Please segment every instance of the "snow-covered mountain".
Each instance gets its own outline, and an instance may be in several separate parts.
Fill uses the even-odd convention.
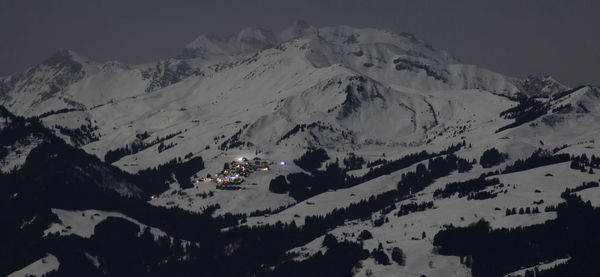
[[[91,61],[72,51],[62,49],[42,63],[23,72],[2,79],[2,103],[20,114],[34,115],[42,113],[50,108],[79,107],[83,104],[88,109],[98,105],[161,89],[182,82],[189,78],[199,80],[210,78],[225,70],[251,63],[271,69],[284,60],[298,59],[286,66],[300,75],[322,68],[340,66],[355,74],[371,78],[385,86],[393,85],[422,90],[457,89],[480,89],[507,96],[528,95],[535,93],[551,94],[566,88],[550,77],[531,77],[524,79],[511,78],[475,66],[462,64],[445,51],[436,49],[411,35],[366,28],[361,29],[344,26],[316,28],[301,21],[277,33],[257,28],[246,28],[236,35],[224,38],[203,35],[186,45],[181,54],[173,58],[140,65],[126,65],[116,62],[98,63]],[[307,62],[311,64],[311,68],[302,67]]]
[[[466,254],[453,256],[435,252],[433,236],[451,224],[460,228],[485,218],[493,228],[527,226],[557,218],[555,210],[508,216],[507,208],[535,206],[541,208],[560,205],[563,189],[598,180],[593,162],[582,162],[585,172],[571,169],[575,155],[599,156],[597,139],[600,132],[600,88],[589,85],[570,89],[549,76],[510,77],[473,65],[464,64],[445,51],[439,50],[409,34],[375,29],[343,26],[317,28],[300,21],[278,32],[249,27],[230,37],[200,36],[183,47],[181,55],[139,65],[128,65],[117,62],[97,63],[65,49],[24,72],[0,78],[0,105],[18,116],[35,117],[72,145],[126,172],[116,173],[110,165],[95,165],[92,176],[117,174],[119,185],[96,185],[139,198],[156,193],[148,203],[158,207],[176,207],[193,212],[214,211],[214,215],[223,215],[222,228],[235,227],[224,223],[232,214],[245,215],[235,226],[264,226],[281,222],[302,226],[312,217],[332,213],[374,199],[400,191],[405,177],[416,171],[424,174],[418,163],[432,165],[432,158],[453,155],[472,167],[437,175],[425,187],[410,187],[408,195],[396,195],[387,206],[370,211],[367,218],[348,217],[307,241],[301,240],[285,251],[297,262],[319,258],[318,251],[327,251],[325,234],[364,244],[365,248],[390,254],[398,247],[405,250],[405,265],[381,263],[376,254],[352,267],[352,273],[361,276],[374,275],[439,276],[481,274]],[[249,175],[240,191],[217,189],[214,183],[200,183],[201,177],[219,172],[233,159],[263,160],[270,170]],[[1,171],[7,174],[28,168],[27,155],[44,141],[35,135],[1,145],[9,154],[0,153]],[[472,191],[469,197],[438,197],[448,185],[480,178],[491,180],[497,177],[499,183]],[[274,193],[270,184],[279,175],[289,182],[309,183],[308,197],[298,197],[297,192]],[[323,149],[328,157],[311,172],[297,160],[316,149]],[[162,172],[161,165],[174,171],[168,185],[146,185],[154,172]],[[483,153],[491,149],[499,151],[502,162],[484,167]],[[340,167],[343,185],[324,184],[325,189],[313,188],[314,183],[334,180],[335,164]],[[585,190],[578,194],[598,206],[597,189]],[[410,205],[430,202],[432,207],[405,214]],[[202,157],[202,169],[189,173],[193,158]],[[228,241],[226,253],[234,255],[236,242]],[[364,229],[373,237],[357,239]],[[361,161],[357,167],[348,162],[351,158]],[[567,256],[545,261],[568,261]],[[150,226],[132,213],[126,215]],[[159,221],[154,227],[170,228]],[[103,209],[95,205],[84,209]],[[100,224],[89,220],[85,224]]]
[[[189,135],[206,142],[215,137],[230,137],[242,128],[241,140],[263,148],[269,145],[287,143],[280,139],[297,125],[319,123],[320,128],[331,132],[303,138],[288,137],[284,140],[307,140],[311,143],[334,143],[347,148],[370,144],[405,145],[420,145],[432,139],[431,129],[449,124],[448,120],[460,120],[437,110],[454,108],[433,105],[427,98],[455,98],[457,93],[436,93],[440,97],[423,96],[438,91],[479,90],[483,102],[488,94],[515,97],[534,95],[546,96],[568,89],[549,77],[520,79],[512,78],[470,65],[461,64],[447,52],[436,49],[410,35],[367,28],[335,27],[315,28],[303,22],[298,22],[278,33],[254,28],[243,29],[238,35],[225,38],[201,36],[187,45],[180,56],[142,65],[125,65],[115,62],[101,64],[90,61],[71,51],[60,51],[43,63],[24,72],[2,79],[2,104],[19,115],[36,116],[63,110],[77,110],[65,120],[48,118],[48,124],[75,126],[77,121],[94,121],[99,129],[100,140],[88,147],[101,157],[112,147],[131,143],[132,134],[148,132],[157,136],[187,129]],[[497,97],[493,101],[508,102]]]

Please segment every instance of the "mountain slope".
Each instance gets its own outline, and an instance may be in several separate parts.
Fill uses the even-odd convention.
[[[32,225],[31,241],[56,243],[51,247],[38,247],[36,254],[18,262],[21,268],[49,253],[58,259],[62,270],[77,268],[77,259],[85,260],[85,274],[122,269],[109,256],[119,252],[118,242],[109,251],[98,246],[95,235],[128,234],[130,250],[155,247],[138,231],[140,224],[162,229],[168,237],[190,241],[183,250],[170,243],[151,259],[134,261],[135,269],[151,268],[152,274],[197,272],[205,267],[209,275],[277,275],[332,273],[362,276],[413,276],[485,275],[480,267],[488,257],[476,251],[461,255],[433,236],[484,225],[490,233],[512,227],[551,228],[559,216],[555,210],[573,195],[595,202],[599,166],[598,137],[600,109],[600,88],[587,85],[570,89],[550,77],[513,78],[465,63],[409,34],[344,26],[316,28],[301,21],[279,32],[249,27],[230,37],[201,36],[187,45],[179,56],[139,65],[127,65],[116,62],[97,63],[65,50],[22,73],[0,79],[1,129],[0,162],[6,200],[15,193],[42,200],[39,207],[13,218],[15,229],[36,215],[42,220]],[[541,263],[578,262],[582,258],[565,256],[565,249],[544,245],[557,253],[552,259],[505,260],[496,272],[506,274]],[[223,185],[212,179],[238,166],[252,169],[241,184]],[[59,224],[52,210],[86,226],[85,237]],[[92,209],[103,215],[116,209],[118,219],[78,220],[80,210],[87,217]],[[40,237],[51,222],[60,232],[74,236]],[[67,252],[57,252],[62,244],[71,245]],[[235,262],[240,266],[232,268],[223,264]],[[595,211],[591,203],[584,210]],[[10,112],[30,118],[13,117]],[[447,246],[448,252],[435,252]]]
[[[45,112],[50,108],[57,110],[66,107],[90,108],[113,101],[157,90],[177,83],[191,76],[218,73],[219,69],[251,60],[253,56],[264,50],[284,48],[286,44],[303,41],[302,46],[306,50],[299,53],[314,67],[328,67],[339,64],[387,85],[397,85],[417,89],[482,89],[503,95],[514,96],[518,94],[532,95],[537,90],[546,94],[563,89],[562,85],[548,77],[542,78],[531,77],[523,80],[508,77],[470,65],[464,65],[444,51],[436,49],[408,34],[400,34],[368,28],[361,29],[344,26],[336,27],[315,28],[303,22],[298,22],[278,33],[256,28],[244,29],[234,36],[223,38],[212,36],[201,36],[187,45],[180,56],[152,63],[133,66],[112,62],[99,64],[84,58],[72,51],[62,50],[41,64],[33,67],[22,73],[3,78],[1,82],[3,105],[14,106],[12,110],[20,114],[36,115]]]

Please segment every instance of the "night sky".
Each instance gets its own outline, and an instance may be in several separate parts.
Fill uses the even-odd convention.
[[[317,27],[337,25],[380,28],[410,33],[440,49],[445,49],[465,63],[478,65],[507,75],[521,77],[531,74],[540,75],[550,74],[568,86],[588,84],[600,85],[600,1],[505,1],[409,1],[343,0],[261,1],[238,0],[203,1],[112,0],[0,0],[0,75],[8,75],[22,70],[41,61],[60,48],[71,49],[93,60],[99,61],[116,60],[127,63],[141,63],[175,55],[190,41],[201,34],[230,35],[246,27],[259,27],[279,31],[300,18]]]

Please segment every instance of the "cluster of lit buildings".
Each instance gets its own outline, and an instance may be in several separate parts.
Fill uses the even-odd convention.
[[[256,171],[266,171],[270,170],[267,162],[263,161],[258,157],[250,160],[244,157],[240,157],[226,165],[224,169],[220,172],[213,175],[215,176],[206,175],[208,176],[203,179],[204,182],[217,182],[217,188],[228,189],[228,188],[224,186],[234,186],[239,185],[244,182],[246,177],[247,177],[252,173]]]

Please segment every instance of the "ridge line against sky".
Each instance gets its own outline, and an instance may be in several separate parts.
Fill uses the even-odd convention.
[[[600,1],[513,1],[441,1],[320,0],[288,1],[263,0],[259,1],[233,0],[216,1],[100,0],[81,1],[75,0],[0,0],[0,76],[10,75],[42,61],[58,49],[67,48],[99,62],[117,60],[126,63],[142,63],[176,55],[189,42],[201,34],[230,35],[246,27],[258,27],[278,31],[300,18],[317,27],[341,25],[387,29],[398,32],[409,32],[437,48],[446,50],[466,64],[474,64],[509,76],[522,77],[529,75],[552,75],[559,81],[569,86],[589,84],[600,85],[600,17]]]

